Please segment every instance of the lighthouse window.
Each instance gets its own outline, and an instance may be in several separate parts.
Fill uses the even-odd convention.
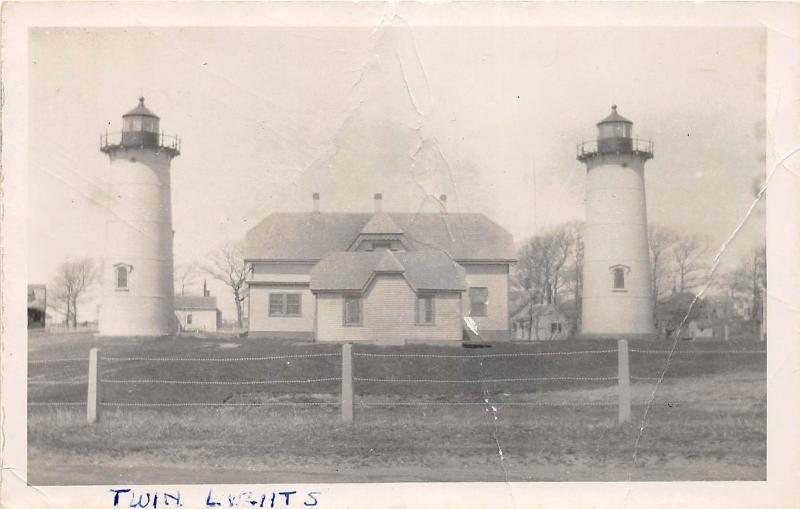
[[[149,132],[156,132],[157,130],[155,126],[156,120],[155,118],[150,117],[146,117],[142,119],[143,130]]]
[[[618,267],[613,269],[613,288],[616,290],[620,290],[625,288],[625,279],[624,268]]]
[[[131,130],[136,131],[138,131],[142,129],[141,117],[132,117],[131,120]]]
[[[117,289],[128,289],[128,271],[127,267],[123,266],[118,266],[116,269]]]

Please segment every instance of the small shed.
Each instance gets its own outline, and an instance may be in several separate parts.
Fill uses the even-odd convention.
[[[700,319],[693,319],[689,321],[685,328],[686,330],[683,335],[687,338],[695,339],[710,338],[714,338],[714,323],[709,319],[704,318]]]
[[[208,295],[202,296],[189,296],[183,295],[174,297],[174,309],[176,317],[179,322],[181,331],[190,332],[216,332],[221,322],[221,312],[217,307],[216,297]]]
[[[522,306],[511,317],[514,339],[535,341],[550,340],[560,340],[569,338],[573,333],[571,321],[561,306],[550,304],[534,304],[530,302]]]
[[[46,324],[46,286],[42,284],[29,284],[27,287],[27,299],[28,305],[27,309],[28,323],[28,329],[35,328],[45,328]]]

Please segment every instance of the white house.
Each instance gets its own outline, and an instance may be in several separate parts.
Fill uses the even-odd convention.
[[[217,306],[216,297],[207,295],[203,296],[185,296],[182,295],[174,297],[174,305],[175,315],[179,322],[181,331],[190,332],[216,332],[221,321],[221,313]]]
[[[528,302],[522,306],[511,317],[514,339],[519,340],[541,341],[548,340],[560,340],[570,338],[574,333],[571,322],[566,314],[557,305],[549,304],[535,304]]]
[[[249,279],[249,335],[258,337],[299,338],[321,340],[371,340],[395,342],[409,340],[462,340],[463,316],[474,318],[483,340],[509,339],[508,294],[509,265],[516,260],[512,236],[504,229],[481,214],[421,213],[387,213],[382,210],[380,194],[375,194],[375,213],[323,213],[319,211],[319,196],[315,193],[313,211],[306,213],[273,213],[250,230],[245,239],[245,259],[252,269]]]

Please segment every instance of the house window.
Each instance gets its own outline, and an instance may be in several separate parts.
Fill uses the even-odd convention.
[[[362,324],[362,302],[360,297],[345,297],[344,301],[343,320],[343,324],[346,326],[358,326]]]
[[[274,317],[297,317],[301,316],[301,295],[298,293],[269,293],[269,316]]]
[[[434,325],[434,295],[424,295],[417,298],[417,305],[416,316],[418,325]]]
[[[613,286],[614,290],[621,290],[625,289],[625,269],[622,267],[617,267],[613,269]]]
[[[470,303],[470,316],[487,316],[488,304],[488,288],[484,287],[472,287],[469,289]]]
[[[296,293],[292,293],[290,294],[286,294],[286,316],[301,316],[301,303],[300,294]]]
[[[193,318],[192,313],[188,313],[187,316],[186,321],[187,325],[191,325],[192,324],[192,320]]]
[[[128,290],[128,266],[120,265],[115,268],[116,274],[116,288],[119,290]]]
[[[551,322],[551,333],[553,334],[562,332],[562,324],[559,322]]]

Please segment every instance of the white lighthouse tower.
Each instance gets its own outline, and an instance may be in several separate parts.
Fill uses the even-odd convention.
[[[128,335],[152,336],[172,334],[177,329],[173,306],[174,291],[173,280],[173,235],[171,213],[170,164],[172,159],[180,154],[180,141],[176,136],[170,137],[159,131],[159,117],[145,107],[143,97],[136,108],[123,115],[122,131],[113,135],[105,134],[101,139],[101,151],[107,154],[110,160],[111,204],[106,222],[102,304],[99,319],[99,334],[111,336]]]
[[[579,144],[577,158],[587,165],[585,216],[581,332],[586,335],[607,336],[641,336],[654,334],[653,311],[646,211],[644,168],[645,162],[653,157],[652,142],[632,138],[632,122],[618,114],[614,104],[611,114],[598,123],[598,140]]]

